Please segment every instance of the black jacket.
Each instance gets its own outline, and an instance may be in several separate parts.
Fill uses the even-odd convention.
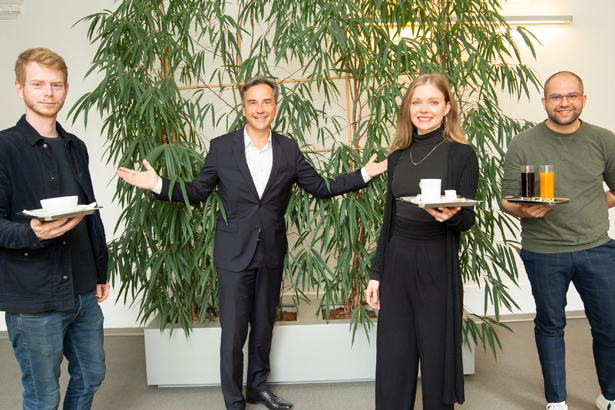
[[[50,310],[68,310],[74,307],[71,259],[70,250],[63,237],[41,242],[32,231],[29,218],[16,214],[26,209],[40,209],[40,200],[61,195],[56,159],[50,147],[44,142],[43,138],[26,120],[24,115],[15,126],[0,132],[0,310],[15,313],[38,313]],[[64,139],[74,175],[90,202],[96,201],[88,166],[89,160],[85,144],[77,137],[67,132],[57,123],[57,131]],[[84,218],[90,237],[98,275],[98,283],[107,283],[108,253],[101,216],[97,212]]]
[[[240,272],[248,265],[254,254],[260,234],[264,260],[268,267],[275,268],[283,266],[287,245],[285,219],[286,206],[292,187],[295,183],[308,192],[318,197],[326,198],[367,187],[359,170],[350,174],[339,175],[334,180],[329,178],[329,188],[324,180],[306,160],[296,142],[272,131],[273,164],[270,176],[262,197],[259,197],[246,161],[243,129],[212,139],[202,170],[193,181],[184,183],[190,204],[206,200],[212,191],[218,186],[221,200],[224,206],[227,222],[219,215],[216,228],[214,250],[214,262],[216,266],[227,271]],[[169,200],[169,179],[163,179],[163,186],[160,195],[156,195],[156,199]],[[171,200],[185,202],[179,184],[174,184]]]

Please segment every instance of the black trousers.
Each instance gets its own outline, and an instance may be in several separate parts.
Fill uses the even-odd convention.
[[[254,257],[246,269],[241,272],[230,272],[218,268],[218,289],[220,321],[222,330],[221,341],[221,385],[226,407],[230,410],[243,410],[247,407],[242,391],[244,359],[243,349],[248,333],[248,323],[250,327],[250,334],[248,350],[248,362],[247,389],[254,392],[260,392],[268,389],[267,379],[270,372],[269,356],[276,310],[279,299],[283,268],[273,269],[268,268],[263,261],[261,245],[259,244],[256,249]]]
[[[377,339],[376,394],[376,410],[409,410],[414,409],[417,387],[419,360],[421,373],[423,405],[423,410],[453,410],[453,405],[447,405],[442,402],[445,369],[444,367],[446,327],[446,238],[418,241],[401,238],[394,233],[388,245],[384,270],[379,292],[381,307],[378,319]]]

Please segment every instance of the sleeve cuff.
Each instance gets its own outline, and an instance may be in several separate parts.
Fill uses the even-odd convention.
[[[155,187],[150,190],[157,195],[160,195],[162,188],[163,184],[162,179],[161,177],[158,177],[158,181]]]
[[[368,175],[366,169],[365,171],[365,167],[361,168],[361,174],[365,183],[367,184],[372,178]]]
[[[462,215],[462,211],[460,210],[450,218],[444,222],[449,226],[454,225],[460,220]]]

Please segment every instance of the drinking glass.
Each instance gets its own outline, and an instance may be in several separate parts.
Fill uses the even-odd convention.
[[[553,165],[540,165],[540,197],[544,199],[554,199],[554,169]]]
[[[531,198],[535,196],[535,171],[533,165],[524,165],[520,167],[521,175],[521,198]]]

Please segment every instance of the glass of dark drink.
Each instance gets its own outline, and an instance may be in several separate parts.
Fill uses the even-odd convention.
[[[520,167],[521,175],[521,198],[532,198],[535,196],[534,193],[535,186],[534,182],[535,170],[533,165],[524,165]]]

